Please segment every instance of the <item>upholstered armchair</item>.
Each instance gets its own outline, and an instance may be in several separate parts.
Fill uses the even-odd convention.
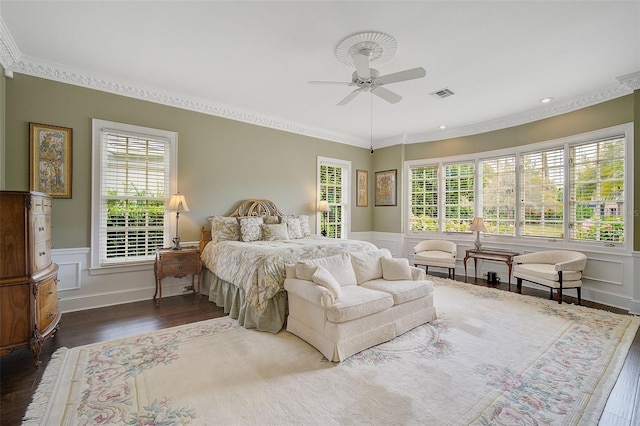
[[[455,280],[455,271],[457,247],[454,242],[443,240],[426,240],[417,244],[414,248],[414,256],[413,260],[414,266],[424,265],[426,274],[429,266],[444,268],[448,268],[448,277]]]
[[[577,292],[578,304],[581,304],[581,299],[582,273],[586,267],[587,257],[582,253],[574,251],[562,250],[549,250],[521,255],[513,258],[514,265],[513,275],[517,280],[517,289],[520,294],[523,281],[524,280],[545,286],[550,288],[550,294],[549,299],[553,300],[553,290],[557,289],[557,297],[558,303],[562,303],[562,295],[563,289],[572,288],[576,288]]]

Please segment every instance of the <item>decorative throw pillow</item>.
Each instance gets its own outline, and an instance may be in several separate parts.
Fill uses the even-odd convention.
[[[299,239],[303,237],[299,217],[291,215],[289,216],[283,216],[281,222],[286,224],[288,229],[289,239]]]
[[[340,297],[341,291],[341,287],[340,285],[329,271],[322,266],[318,266],[315,272],[312,276],[312,281],[317,284],[328,289],[331,296],[330,304],[333,304]]]
[[[263,240],[265,241],[288,240],[289,238],[288,232],[286,224],[262,224],[262,230]]]
[[[263,216],[263,220],[264,224],[279,224],[280,222],[280,218],[277,216]]]
[[[253,216],[249,217],[239,217],[240,228],[240,232],[242,241],[248,242],[262,240],[262,232],[263,218],[260,216]]]
[[[238,222],[235,217],[213,216],[209,218],[211,226],[212,242],[226,241],[238,241],[240,238],[240,230]]]
[[[322,258],[302,260],[296,262],[296,276],[301,279],[312,281],[312,276],[318,266],[322,266],[330,272],[341,286],[353,285],[357,284],[356,278],[349,256],[346,254],[338,254]]]
[[[412,280],[411,269],[407,258],[386,258],[382,257],[380,261],[382,267],[383,277],[386,280]]]
[[[298,219],[299,219],[302,236],[303,237],[308,237],[312,234],[311,233],[309,222],[309,217],[305,215],[297,215]]]
[[[360,252],[353,252],[349,253],[358,284],[375,279],[379,279],[383,277],[383,273],[380,260],[382,257],[391,258],[391,252],[387,249],[379,249],[377,250],[367,250]]]

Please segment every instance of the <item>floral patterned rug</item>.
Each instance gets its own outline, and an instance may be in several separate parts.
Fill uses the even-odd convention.
[[[134,337],[57,351],[49,366],[26,414],[24,424],[115,424],[144,425],[203,424],[411,424],[452,425],[533,424],[596,425],[621,368],[640,321],[637,317],[616,314],[430,277],[435,282],[435,304],[439,319],[353,356],[339,364],[330,362],[306,342],[284,331],[276,335],[244,329],[230,318],[220,318],[163,330]]]

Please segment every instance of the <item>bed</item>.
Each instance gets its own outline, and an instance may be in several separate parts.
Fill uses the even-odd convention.
[[[301,215],[285,215],[270,200],[244,200],[229,216],[213,216],[209,218],[211,229],[202,228],[200,245],[203,270],[202,294],[208,295],[210,301],[224,308],[224,311],[246,328],[277,333],[283,328],[287,313],[287,296],[283,286],[285,275],[285,264],[295,263],[299,259],[321,258],[341,253],[376,249],[375,245],[365,241],[336,239],[310,235],[307,216]],[[261,234],[255,234],[256,224],[260,225]]]

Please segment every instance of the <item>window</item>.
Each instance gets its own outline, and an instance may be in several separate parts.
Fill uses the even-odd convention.
[[[318,190],[319,196],[319,200],[326,200],[329,205],[330,211],[326,213],[320,213],[319,216],[324,221],[320,223],[321,227],[326,229],[328,237],[335,238],[346,238],[347,228],[347,216],[349,195],[348,195],[350,168],[350,162],[319,157],[318,160],[319,186]]]
[[[405,221],[409,232],[466,232],[474,215],[482,216],[489,234],[498,237],[516,237],[551,238],[579,244],[599,242],[609,246],[622,246],[631,230],[627,221],[629,204],[625,199],[633,180],[633,156],[628,154],[633,144],[633,124],[626,124],[575,136],[478,154],[427,160],[406,161],[408,213]]]
[[[618,242],[624,240],[624,161],[625,153],[623,136],[614,138],[575,146],[570,148],[571,192],[570,207],[571,217],[570,230],[571,238],[577,240],[584,240]]]
[[[562,238],[564,233],[563,229],[564,217],[564,148],[555,149],[532,153],[522,155],[521,190],[521,201],[520,206],[522,221],[522,236],[528,236]]]
[[[411,231],[429,231],[436,232],[439,230],[438,223],[438,165],[431,165],[419,167],[410,168],[410,178],[411,182],[410,197],[410,227]]]
[[[462,232],[467,231],[473,220],[474,214],[474,194],[475,166],[473,162],[466,162],[457,164],[449,164],[444,166],[445,176],[445,190],[444,197],[445,201],[444,212],[445,221],[444,226],[444,232]]]
[[[482,215],[489,234],[515,236],[516,208],[516,161],[515,156],[505,156],[507,157],[481,160],[479,172],[481,173],[482,191],[481,203],[482,207]]]
[[[93,267],[121,265],[154,259],[156,248],[167,245],[171,235],[164,204],[175,187],[175,173],[177,137],[175,133],[98,120],[93,121],[93,186],[92,261]]]

